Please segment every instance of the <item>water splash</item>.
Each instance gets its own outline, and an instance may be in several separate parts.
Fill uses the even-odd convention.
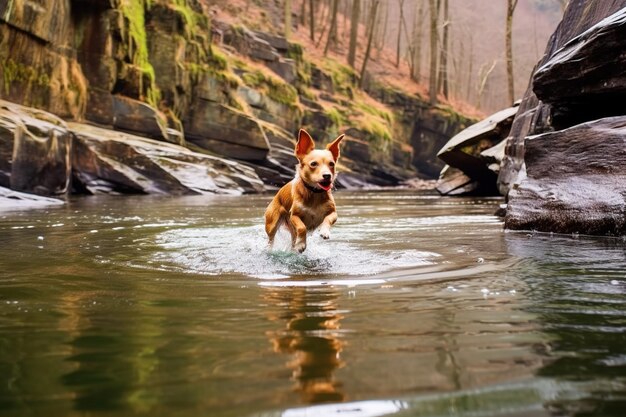
[[[265,279],[281,279],[295,277],[330,275],[335,277],[372,275],[394,269],[430,265],[437,254],[415,250],[403,250],[365,249],[354,243],[338,240],[325,241],[315,234],[311,234],[308,239],[308,246],[305,252],[301,254],[290,251],[290,238],[287,232],[279,231],[274,247],[268,249],[266,236],[261,225],[243,227],[193,228],[187,228],[165,231],[157,236],[156,243],[162,250],[156,253],[155,260],[163,268],[210,275],[243,274],[250,277]]]

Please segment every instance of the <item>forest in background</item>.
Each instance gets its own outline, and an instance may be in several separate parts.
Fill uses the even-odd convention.
[[[305,50],[314,57],[324,55],[351,63],[351,44],[355,45],[353,65],[366,81],[368,76],[386,81],[404,90],[428,97],[433,87],[438,92],[437,101],[444,101],[467,113],[483,114],[496,111],[511,104],[508,71],[512,71],[514,101],[520,98],[526,89],[530,73],[543,54],[544,45],[560,20],[568,0],[303,0],[205,0],[216,16],[241,22],[253,29],[268,30],[284,34],[287,19],[291,20],[290,37],[303,44]],[[506,38],[507,16],[511,16],[511,68],[507,68]],[[352,21],[356,15],[360,24],[354,36]]]

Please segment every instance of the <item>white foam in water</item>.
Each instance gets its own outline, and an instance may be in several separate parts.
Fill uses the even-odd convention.
[[[375,274],[393,269],[429,265],[436,254],[414,250],[375,250],[363,249],[353,244],[336,240],[324,240],[315,234],[310,234],[307,240],[308,247],[303,254],[294,253],[290,249],[290,236],[285,230],[278,233],[273,250],[267,248],[267,239],[262,225],[257,226],[218,228],[187,228],[165,231],[157,236],[157,242],[164,250],[156,255],[157,261],[183,271],[213,275],[235,273],[262,279],[281,279],[297,276],[322,275],[345,276],[359,276]]]

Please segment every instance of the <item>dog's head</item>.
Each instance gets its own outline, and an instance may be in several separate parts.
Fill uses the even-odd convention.
[[[336,176],[335,167],[340,155],[339,145],[344,136],[343,134],[338,137],[323,149],[316,150],[314,141],[311,137],[305,130],[301,129],[299,132],[298,139],[295,148],[295,155],[299,162],[299,174],[303,181],[310,186],[327,191],[331,189]]]

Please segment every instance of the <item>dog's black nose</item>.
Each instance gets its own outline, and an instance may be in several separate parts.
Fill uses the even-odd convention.
[[[323,179],[327,181],[330,181],[332,176],[330,175],[332,174],[323,174]]]

